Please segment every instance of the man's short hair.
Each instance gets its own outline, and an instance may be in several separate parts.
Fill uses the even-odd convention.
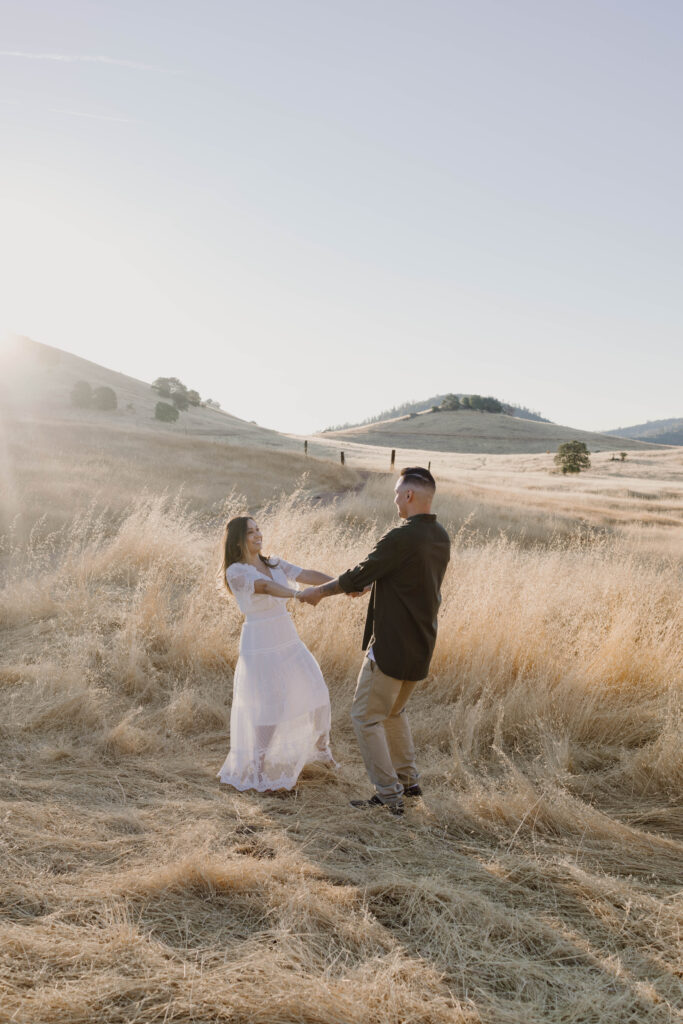
[[[400,475],[406,483],[411,483],[417,486],[421,486],[433,492],[436,490],[436,484],[434,478],[429,470],[423,467],[407,467],[400,470]]]

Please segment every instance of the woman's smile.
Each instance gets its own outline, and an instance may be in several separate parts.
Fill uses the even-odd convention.
[[[259,552],[262,546],[262,535],[260,530],[254,521],[250,520],[246,533],[246,544],[248,551],[252,554]]]

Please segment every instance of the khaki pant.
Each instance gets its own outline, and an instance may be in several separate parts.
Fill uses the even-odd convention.
[[[352,720],[362,756],[369,776],[380,799],[387,804],[400,802],[405,787],[415,784],[419,777],[415,763],[415,752],[410,728],[406,715],[406,704],[417,683],[412,681],[403,681],[384,674],[376,663],[366,657],[359,674],[351,711]]]

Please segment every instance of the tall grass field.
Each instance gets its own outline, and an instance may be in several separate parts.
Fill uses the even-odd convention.
[[[329,687],[333,712],[332,745],[340,770],[310,767],[292,794],[240,793],[218,784],[216,774],[228,750],[231,689],[242,619],[233,600],[216,586],[219,536],[225,517],[249,511],[260,522],[266,551],[333,575],[357,563],[394,519],[391,476],[293,456],[167,440],[154,449],[69,458],[72,432],[51,453],[20,436],[4,446],[0,694],[0,1020],[22,1024],[153,1024],[228,1022],[267,1024],[672,1024],[683,1009],[683,783],[682,690],[683,588],[680,523],[665,518],[649,533],[636,522],[639,497],[621,495],[617,520],[599,525],[587,519],[585,482],[568,483],[562,508],[498,483],[492,497],[451,477],[439,487],[435,508],[453,540],[431,676],[415,691],[409,706],[425,794],[401,818],[350,809],[349,798],[371,794],[349,721],[367,599],[339,598],[291,609],[300,635],[318,659]]]

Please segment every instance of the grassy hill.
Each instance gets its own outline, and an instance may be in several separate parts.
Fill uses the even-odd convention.
[[[360,422],[347,422],[343,424],[326,428],[325,432],[345,430],[352,427],[363,426],[385,420],[394,419],[413,413],[423,412],[441,404],[442,400],[449,396],[445,394],[439,394],[420,401],[408,401],[376,415],[366,418]],[[550,422],[546,417],[525,407],[517,406],[502,402],[502,404],[512,416],[544,422]],[[463,394],[457,394],[458,399],[462,398]]]
[[[0,484],[0,532],[16,519],[18,529],[28,530],[43,517],[43,531],[59,525],[94,502],[97,508],[120,513],[143,492],[160,494],[169,489],[182,494],[182,500],[205,517],[218,515],[228,495],[248,495],[248,508],[256,509],[280,492],[285,481],[292,487],[305,473],[307,491],[328,493],[355,487],[367,476],[367,471],[340,466],[323,446],[311,445],[309,457],[303,457],[303,442],[211,408],[189,408],[176,423],[163,423],[153,418],[158,397],[149,384],[49,346],[19,338],[0,350]],[[113,411],[73,408],[69,395],[77,380],[114,388],[119,406]]]
[[[652,421],[624,428],[616,428],[611,433],[619,437],[642,440],[653,443],[672,445],[683,445],[683,418],[669,418],[661,420]]]
[[[105,424],[112,429],[144,429],[164,433],[223,437],[244,443],[280,446],[282,435],[245,421],[222,410],[204,407],[189,407],[174,424],[164,424],[154,418],[154,412],[159,396],[148,383],[107,368],[70,353],[26,338],[11,337],[0,352],[0,397],[5,413],[15,419],[56,420],[78,423]],[[83,379],[94,387],[109,386],[115,391],[118,403],[117,410],[105,412],[72,407],[70,396],[74,383]]]
[[[332,432],[325,432],[325,438],[352,441],[358,443],[400,448],[427,449],[437,451],[471,453],[539,453],[557,450],[558,445],[569,440],[583,440],[591,452],[617,451],[621,449],[636,450],[651,447],[646,442],[632,440],[626,441],[608,435],[584,431],[551,423],[519,418],[497,413],[483,413],[471,411],[427,412],[411,415]]]

